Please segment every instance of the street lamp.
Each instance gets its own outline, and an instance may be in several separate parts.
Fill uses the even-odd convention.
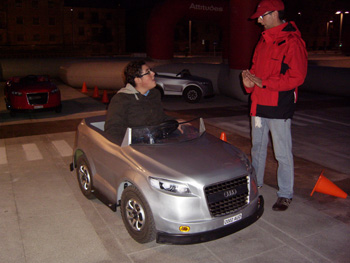
[[[71,17],[72,31],[72,47],[74,50],[74,12],[73,14],[74,9],[72,8],[70,9],[71,13]]]
[[[326,48],[325,48],[326,50],[329,45],[329,28],[331,23],[333,23],[333,20],[331,20],[327,22],[326,38]]]
[[[340,13],[340,24],[339,39],[339,48],[343,47],[342,46],[341,38],[342,32],[343,16],[343,14],[349,14],[349,11],[337,11],[335,14],[339,15]]]

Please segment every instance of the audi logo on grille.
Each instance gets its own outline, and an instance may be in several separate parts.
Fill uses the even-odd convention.
[[[226,198],[233,196],[237,194],[237,190],[235,189],[231,189],[229,190],[224,192],[225,199]]]

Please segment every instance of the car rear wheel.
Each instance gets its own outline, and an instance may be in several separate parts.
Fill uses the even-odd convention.
[[[61,104],[55,108],[55,112],[57,113],[61,113],[62,111],[62,104]]]
[[[77,166],[76,170],[78,182],[82,193],[89,199],[94,199],[95,197],[93,194],[93,186],[91,170],[89,166],[88,162],[85,156],[83,155],[78,158],[77,162]]]
[[[140,243],[145,243],[150,242],[154,240],[156,235],[154,219],[151,211],[149,206],[147,202],[139,190],[134,186],[128,186],[123,192],[121,199],[121,215],[125,226],[131,237],[136,241]]]
[[[188,102],[191,103],[195,103],[199,102],[202,96],[202,94],[201,90],[197,87],[193,86],[190,86],[186,88],[183,94],[184,99]]]
[[[12,109],[10,109],[10,115],[11,117],[15,117],[16,115],[16,111]]]

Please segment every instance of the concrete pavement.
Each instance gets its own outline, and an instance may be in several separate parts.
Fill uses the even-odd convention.
[[[325,175],[338,184],[344,182],[344,188],[349,194],[348,181],[349,175],[331,168],[332,156],[327,156],[320,164],[299,156],[295,158],[296,183],[295,188],[296,194],[289,209],[284,212],[274,212],[271,208],[276,199],[276,164],[271,151],[269,151],[265,184],[261,191],[265,199],[265,211],[262,217],[253,225],[237,233],[221,239],[201,244],[182,246],[159,245],[154,242],[141,245],[132,240],[123,225],[119,211],[115,213],[97,200],[87,200],[80,192],[74,173],[69,171],[70,155],[75,133],[72,128],[60,133],[62,127],[57,127],[57,132],[38,131],[31,135],[23,133],[20,137],[12,137],[0,138],[0,237],[0,262],[141,262],[145,263],[162,262],[215,262],[349,262],[350,254],[348,247],[350,239],[350,200],[316,193],[311,198],[309,195],[322,169],[326,167]],[[250,142],[246,122],[248,108],[245,104],[223,96],[219,96],[214,99],[197,104],[186,104],[179,98],[169,98],[164,101],[164,108],[172,115],[190,117],[197,114],[204,114],[208,132],[218,136],[224,130],[227,134],[228,141],[249,154]],[[68,107],[64,107],[62,114],[44,113],[32,113],[29,119],[24,115],[19,115],[15,122],[12,117],[7,119],[1,99],[1,116],[0,129],[4,131],[20,125],[29,132],[28,126],[39,122],[52,124],[58,121],[75,120],[88,116],[103,114],[105,110],[104,104],[64,85],[60,85],[64,102]]]

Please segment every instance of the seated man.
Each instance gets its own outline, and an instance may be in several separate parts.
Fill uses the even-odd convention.
[[[127,84],[125,88],[120,89],[112,98],[108,108],[105,125],[105,131],[116,139],[120,143],[121,143],[128,127],[150,126],[157,125],[165,121],[174,119],[164,113],[161,103],[161,95],[159,91],[155,89],[156,83],[154,78],[155,74],[144,61],[132,61],[125,68],[124,73]]]

